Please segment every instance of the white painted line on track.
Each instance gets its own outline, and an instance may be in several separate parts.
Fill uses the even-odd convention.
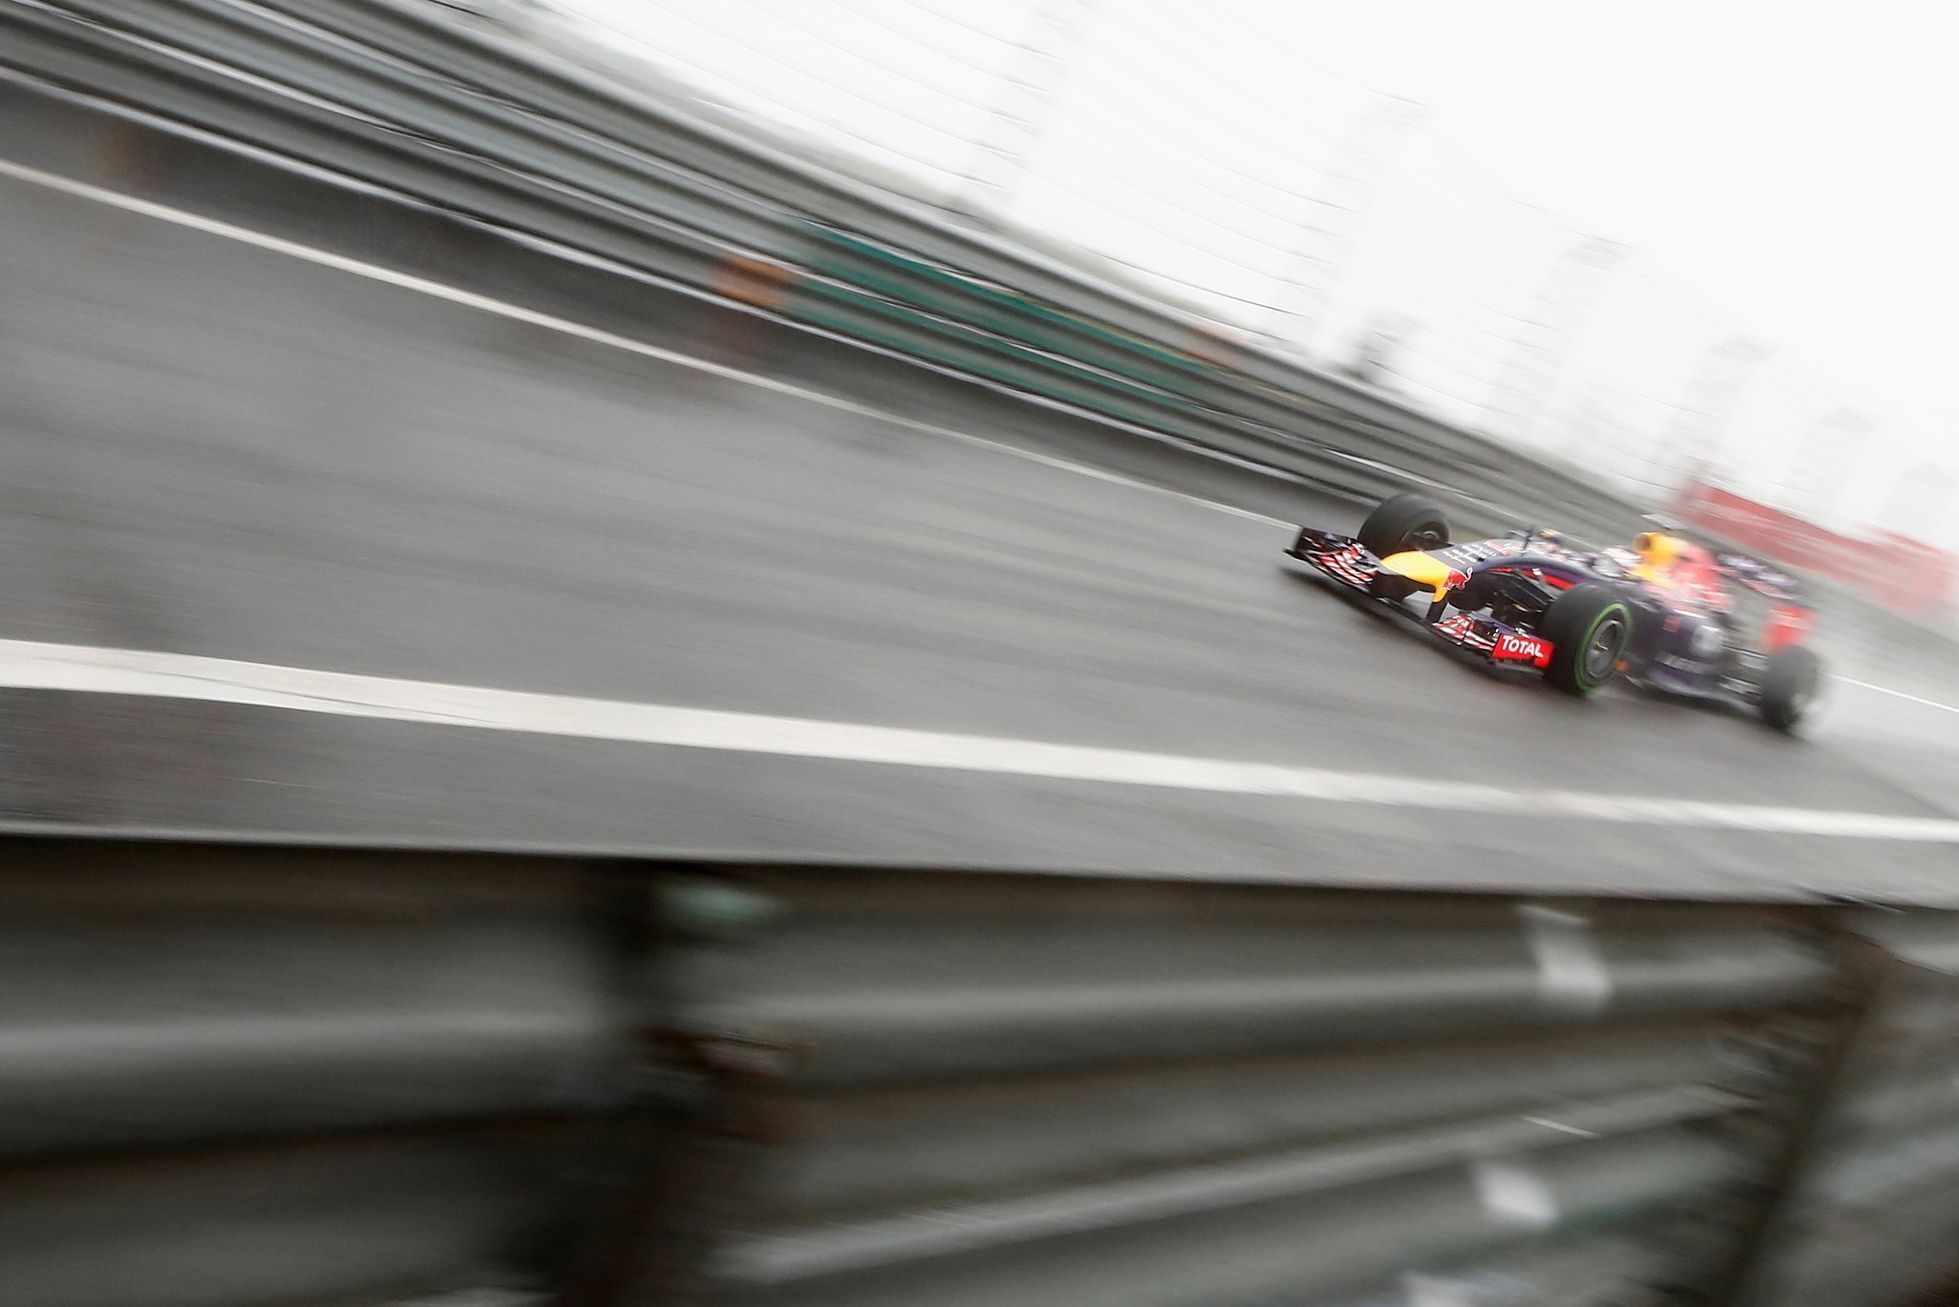
[[[1835,678],[1845,684],[1904,700],[1917,705],[1946,712],[1959,713],[1959,705],[1945,703],[1877,684],[1845,676],[1840,675]]]
[[[1959,819],[1525,788],[1109,748],[379,677],[180,654],[0,639],[0,686],[226,703],[350,717],[798,758],[1414,809],[1643,825],[1682,826],[1796,835],[1959,845]]]
[[[9,161],[0,158],[0,176],[367,279],[554,332],[921,433],[940,437],[1088,478],[1182,501],[1214,512],[1278,528],[1292,528],[1295,523],[957,429],[923,421],[762,374],[722,364],[418,276]],[[1847,683],[1947,711],[1959,711],[1956,707],[1847,677],[1838,677]]]
[[[762,374],[722,364],[390,268],[0,159],[0,175],[195,231],[286,256],[568,336],[903,428],[987,449],[1036,464],[1178,500],[1238,518],[1280,528],[1293,524],[1256,512],[960,430],[923,421]]]

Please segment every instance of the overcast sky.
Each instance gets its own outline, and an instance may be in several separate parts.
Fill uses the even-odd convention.
[[[1579,225],[1647,249],[1723,316],[1810,355],[1859,402],[1939,427],[1953,414],[1954,305],[1959,305],[1958,185],[1959,11],[1927,3],[1868,3],[1855,6],[1654,0],[1635,6],[1521,0],[1477,4],[1371,0],[1365,4],[1269,7],[1272,18],[1311,38],[1326,66],[1423,102],[1490,170]]]
[[[1839,404],[1870,410],[1885,426],[1832,511],[1841,523],[1879,514],[1901,469],[1920,459],[1955,465],[1949,351],[1959,278],[1949,130],[1959,122],[1959,80],[1948,66],[1959,22],[1930,4],[1876,3],[1854,10],[1749,1],[1612,6],[1541,0],[1381,0],[1333,5],[1244,0],[1101,0],[1015,213],[1103,252],[1164,274],[1254,327],[1282,289],[1295,229],[1360,114],[1386,92],[1423,105],[1425,121],[1404,143],[1335,308],[1301,342],[1331,348],[1363,327],[1373,304],[1403,309],[1424,323],[1411,391],[1459,421],[1483,421],[1515,355],[1514,323],[1532,318],[1546,263],[1579,232],[1612,239],[1638,251],[1612,278],[1563,392],[1537,421],[1539,444],[1570,457],[1611,454],[1619,475],[1642,465],[1706,346],[1741,331],[1776,347],[1732,428],[1730,455],[1754,490],[1791,502],[1808,430]],[[647,55],[695,71],[728,97],[879,156],[943,188],[958,184],[1038,0],[557,0],[633,37]]]

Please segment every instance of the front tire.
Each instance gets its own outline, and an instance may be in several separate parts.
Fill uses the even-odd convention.
[[[1823,670],[1821,658],[1807,647],[1796,645],[1784,649],[1769,658],[1760,683],[1759,711],[1765,723],[1774,730],[1794,735],[1820,695],[1823,683]]]
[[[1430,550],[1445,547],[1449,542],[1449,531],[1443,509],[1415,493],[1403,493],[1385,500],[1372,510],[1360,528],[1356,539],[1378,559],[1410,550]]]
[[[1545,680],[1557,689],[1577,697],[1588,696],[1615,676],[1633,635],[1633,610],[1612,585],[1586,584],[1563,593],[1550,604],[1537,631],[1553,645],[1552,656],[1544,671]]]

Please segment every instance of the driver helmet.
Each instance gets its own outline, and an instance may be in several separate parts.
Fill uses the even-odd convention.
[[[1663,572],[1679,561],[1684,551],[1684,542],[1678,537],[1662,531],[1647,531],[1640,534],[1634,539],[1634,551],[1639,557],[1642,568],[1650,573]]]

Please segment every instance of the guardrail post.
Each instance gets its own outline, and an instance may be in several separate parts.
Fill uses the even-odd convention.
[[[707,1300],[709,1266],[729,1221],[747,1196],[758,1150],[770,1132],[758,1091],[774,1071],[778,1052],[689,1023],[682,951],[734,949],[773,913],[773,904],[707,869],[695,872],[647,866],[638,882],[640,912],[624,914],[641,941],[637,955],[641,1009],[632,1025],[634,1103],[616,1124],[614,1152],[598,1165],[621,1180],[604,1191],[595,1220],[555,1302],[560,1307],[617,1307],[653,1303],[682,1307]]]
[[[1817,1038],[1807,1049],[1785,1048],[1782,1054],[1797,1064],[1790,1077],[1800,1088],[1762,1123],[1780,1136],[1781,1144],[1759,1183],[1759,1199],[1745,1210],[1733,1242],[1733,1255],[1699,1299],[1716,1307],[1772,1307],[1774,1297],[1766,1296],[1773,1274],[1775,1250],[1802,1182],[1820,1150],[1842,1086],[1854,1066],[1895,967],[1895,958],[1867,940],[1845,933],[1834,933],[1830,943],[1837,960],[1839,984],[1812,1013]]]

